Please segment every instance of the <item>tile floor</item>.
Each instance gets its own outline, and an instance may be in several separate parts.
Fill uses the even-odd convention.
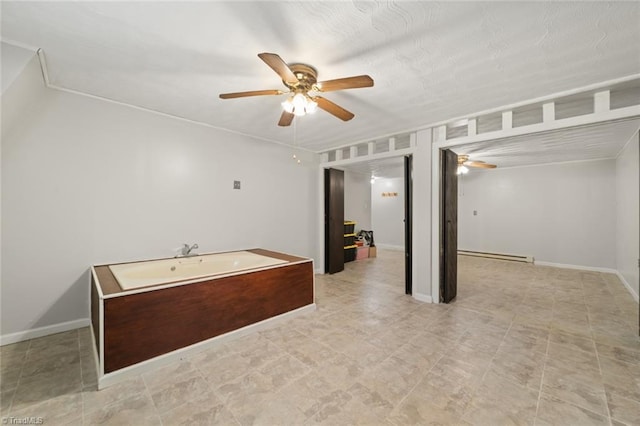
[[[637,336],[638,306],[614,275],[552,268],[460,256],[459,293],[457,300],[449,305],[422,304],[403,294],[402,253],[379,250],[379,258],[348,263],[343,273],[317,277],[317,311],[214,349],[97,392],[89,328],[62,333],[1,348],[1,415],[5,418],[41,417],[46,425],[70,424],[153,425],[198,424],[249,425],[358,424],[373,425],[431,424],[640,425],[640,341]]]

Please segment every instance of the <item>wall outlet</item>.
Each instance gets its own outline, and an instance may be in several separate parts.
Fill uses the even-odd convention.
[[[241,182],[237,180],[234,180],[233,187],[233,189],[239,189],[237,190],[241,189]]]

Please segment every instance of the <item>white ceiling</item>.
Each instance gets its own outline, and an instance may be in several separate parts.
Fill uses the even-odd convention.
[[[450,148],[459,155],[464,154],[469,155],[470,160],[478,160],[497,165],[499,167],[510,167],[561,162],[616,158],[627,142],[637,133],[640,126],[640,119],[633,119],[624,121],[567,129],[559,131],[534,134],[457,146]]]
[[[574,88],[640,73],[640,2],[416,2],[387,0],[354,2],[42,2],[2,2],[2,40],[44,50],[52,85],[108,98],[277,142],[293,144],[293,128],[277,127],[282,99],[276,96],[227,100],[218,99],[218,93],[252,90],[284,88],[278,76],[255,55],[261,52],[276,52],[287,62],[304,62],[318,68],[320,81],[368,73],[375,81],[375,87],[328,93],[326,97],[356,114],[351,122],[342,122],[323,111],[297,120],[297,145],[318,152],[341,145],[420,128],[428,124]]]

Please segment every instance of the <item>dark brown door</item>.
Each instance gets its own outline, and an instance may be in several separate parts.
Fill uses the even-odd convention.
[[[457,289],[457,203],[458,199],[457,178],[457,156],[452,150],[443,150],[441,153],[441,174],[440,203],[441,207],[440,240],[440,302],[448,303],[456,297]]]
[[[405,229],[405,294],[410,295],[412,294],[412,203],[412,156],[404,156],[404,172],[405,194],[405,217],[404,221]]]
[[[324,183],[325,193],[325,273],[332,274],[344,270],[344,172],[336,169],[325,169]]]

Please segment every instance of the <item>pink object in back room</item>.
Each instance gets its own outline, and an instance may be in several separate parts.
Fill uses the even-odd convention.
[[[357,248],[356,259],[357,260],[365,259],[369,257],[369,247],[367,246],[365,247],[359,247]]]

